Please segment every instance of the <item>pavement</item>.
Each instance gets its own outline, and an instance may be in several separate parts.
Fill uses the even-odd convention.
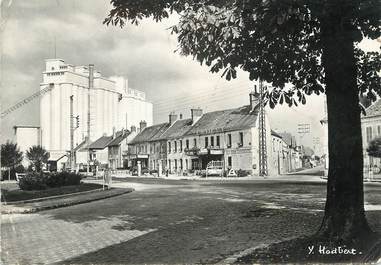
[[[39,211],[57,208],[70,206],[72,205],[85,203],[93,201],[112,197],[124,194],[133,191],[133,189],[126,187],[122,188],[115,188],[108,190],[97,189],[97,190],[81,192],[73,194],[68,194],[62,195],[29,200],[20,202],[1,203],[1,214],[21,214],[37,212]]]
[[[1,245],[2,249],[1,260],[3,264],[138,264],[219,263],[232,261],[238,255],[265,244],[314,233],[321,222],[324,206],[326,188],[324,182],[289,181],[272,179],[260,180],[231,180],[227,181],[213,180],[198,181],[143,178],[127,178],[113,181],[113,188],[135,188],[134,192],[102,200],[28,214],[10,214],[1,216]],[[366,216],[371,226],[375,231],[381,232],[381,185],[365,185]]]

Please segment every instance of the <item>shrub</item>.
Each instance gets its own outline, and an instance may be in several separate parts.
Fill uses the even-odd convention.
[[[69,172],[47,173],[29,172],[26,176],[19,180],[19,185],[20,189],[25,190],[38,190],[45,189],[49,187],[53,188],[56,187],[66,186],[73,185],[79,185],[81,181],[82,176],[79,174]]]
[[[251,172],[248,170],[244,170],[240,169],[236,172],[238,178],[239,177],[244,177],[250,175]]]
[[[47,177],[44,173],[40,172],[28,172],[27,175],[19,180],[18,184],[21,190],[42,190],[47,188],[47,180],[46,182]]]

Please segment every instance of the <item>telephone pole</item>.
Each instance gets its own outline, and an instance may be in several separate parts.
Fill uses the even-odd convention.
[[[74,164],[74,123],[73,106],[73,95],[71,95],[70,98],[70,161],[69,159],[70,166],[70,170],[73,170]]]
[[[263,97],[264,89],[263,85],[262,80],[259,80],[259,112],[258,116],[259,120],[259,127],[258,125],[259,131],[259,176],[263,176],[264,177],[268,175],[267,154],[266,134],[266,130],[265,115]]]

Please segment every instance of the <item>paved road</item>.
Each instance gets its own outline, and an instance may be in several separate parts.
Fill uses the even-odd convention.
[[[324,183],[309,183],[273,180],[217,181],[178,181],[158,179],[129,179],[113,184],[120,187],[134,187],[137,191],[124,195],[90,203],[25,215],[3,215],[1,231],[2,259],[3,264],[48,264],[52,263],[71,264],[85,264],[96,263],[100,264],[175,263],[211,263],[220,261],[234,254],[257,245],[287,238],[313,233],[317,228],[321,220],[325,194]],[[367,216],[373,228],[381,232],[381,185],[366,185]]]

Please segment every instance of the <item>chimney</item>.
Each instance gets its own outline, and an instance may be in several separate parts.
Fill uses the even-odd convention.
[[[255,110],[254,109],[259,103],[259,99],[260,95],[257,90],[257,86],[255,84],[254,87],[254,91],[250,92],[249,96],[250,102],[250,103],[251,110]]]
[[[177,119],[177,115],[173,112],[172,111],[169,115],[169,122],[171,126]]]
[[[116,136],[116,130],[114,126],[113,129],[112,134],[112,138],[113,140]]]
[[[132,125],[134,126],[131,126],[131,133],[136,132],[136,126]]]
[[[180,112],[179,117],[180,120],[183,119],[183,114],[181,113]]]
[[[140,131],[143,131],[147,126],[147,125],[146,121],[140,121]]]
[[[202,115],[203,113],[202,109],[198,108],[196,109],[191,109],[191,114],[192,124],[196,123]]]

